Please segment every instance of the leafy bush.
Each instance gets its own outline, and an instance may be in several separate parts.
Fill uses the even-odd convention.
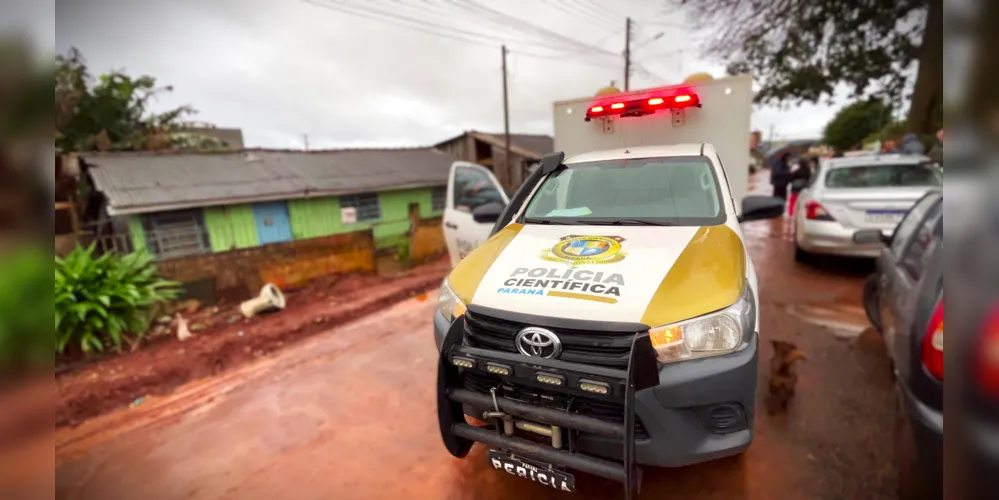
[[[50,281],[51,251],[38,246],[26,246],[0,256],[0,286],[0,370],[7,368],[51,365],[51,352],[52,333],[47,312],[51,310],[53,297],[50,293]]]
[[[133,335],[137,340],[145,333],[150,323],[149,310],[154,304],[177,297],[177,282],[163,280],[157,273],[151,256],[144,252],[136,252],[120,257],[111,253],[94,257],[94,244],[87,248],[78,247],[63,259],[56,258],[55,277],[55,325],[56,337],[55,348],[58,353],[64,353],[68,345],[77,344],[86,353],[105,350],[108,341],[119,350],[126,335]]]

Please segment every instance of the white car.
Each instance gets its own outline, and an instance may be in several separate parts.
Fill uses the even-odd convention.
[[[834,158],[823,161],[797,199],[793,220],[796,260],[805,261],[812,254],[822,254],[874,258],[879,255],[880,245],[854,243],[854,232],[865,229],[880,229],[886,236],[890,236],[899,222],[918,199],[931,189],[940,188],[943,184],[942,170],[931,162],[929,158],[921,155],[876,154],[852,157]]]

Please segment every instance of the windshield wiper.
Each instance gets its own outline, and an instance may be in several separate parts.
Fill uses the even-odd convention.
[[[526,223],[541,224],[548,224],[565,225],[569,224],[568,222],[558,221],[552,219],[530,218],[525,218],[522,220]]]
[[[673,226],[673,223],[665,221],[655,221],[643,219],[616,219],[609,221],[588,221],[587,223],[598,225],[641,225],[664,226]]]

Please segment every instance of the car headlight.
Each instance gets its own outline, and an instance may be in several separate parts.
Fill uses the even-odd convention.
[[[438,308],[446,320],[450,323],[456,317],[464,314],[466,310],[466,306],[457,296],[448,283],[446,278],[442,283],[439,293],[438,302]]]
[[[755,300],[752,289],[747,284],[742,295],[735,303],[725,309],[695,318],[657,327],[650,329],[650,339],[657,353],[657,359],[663,364],[730,353],[745,347],[754,333],[756,319]]]

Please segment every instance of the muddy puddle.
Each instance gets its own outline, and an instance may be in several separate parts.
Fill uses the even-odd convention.
[[[831,302],[816,303],[786,304],[780,304],[779,307],[787,313],[794,316],[807,323],[820,327],[835,337],[842,340],[849,340],[856,339],[870,327],[863,308],[859,305]]]

